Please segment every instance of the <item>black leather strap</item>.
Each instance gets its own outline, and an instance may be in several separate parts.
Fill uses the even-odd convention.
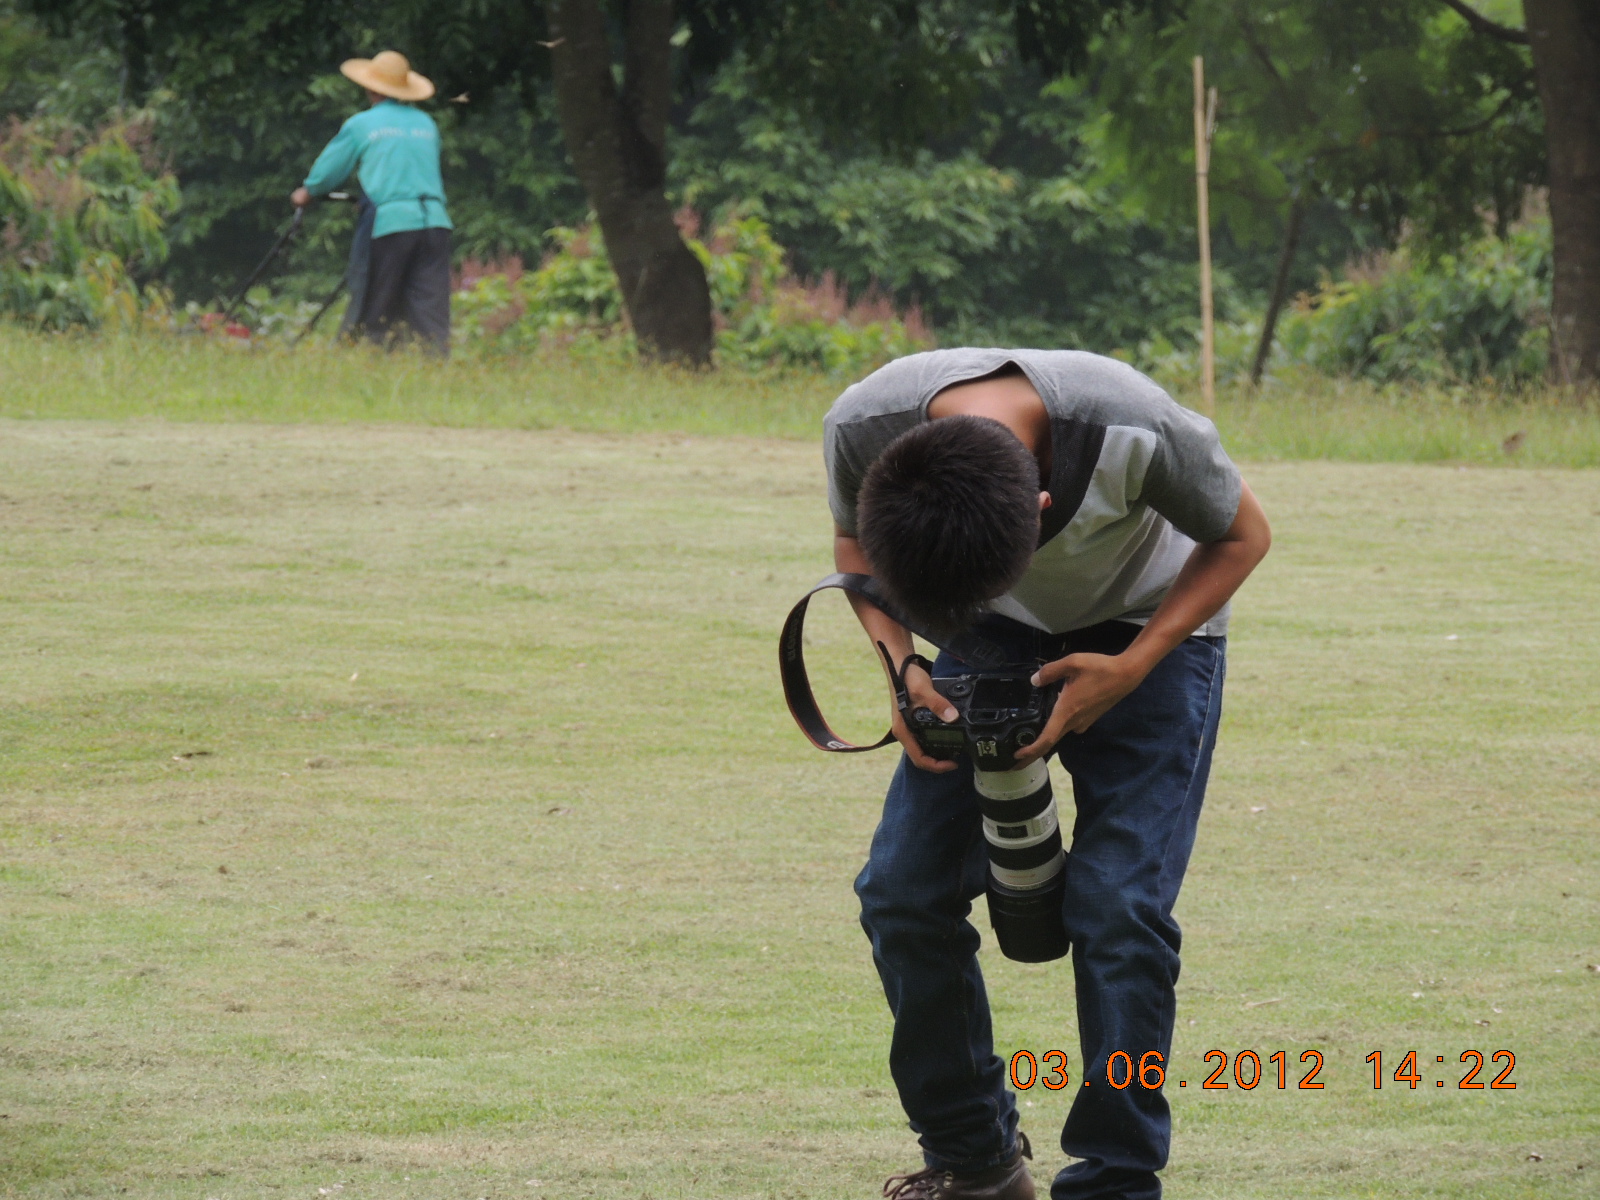
[[[931,680],[933,665],[925,656],[915,652],[908,654],[897,668],[888,649],[881,640],[875,643],[883,661],[894,691],[898,710],[903,713],[909,712],[911,705],[905,674],[906,668],[911,665],[918,665],[927,672]]]
[[[904,628],[982,670],[1002,669],[1009,661],[1002,650],[987,639],[966,632],[947,639],[934,636],[907,619],[886,596],[877,580],[865,574],[837,573],[823,579],[799,600],[787,617],[780,637],[780,674],[788,707],[801,731],[817,748],[832,752],[859,752],[876,749],[894,740],[892,730],[870,746],[858,746],[845,741],[830,729],[815,699],[804,664],[803,649],[804,622],[810,598],[818,592],[836,588],[864,598]],[[899,697],[904,695],[903,663],[898,668],[881,642],[878,646]],[[931,671],[931,665],[921,655],[911,655],[905,662],[916,662]]]

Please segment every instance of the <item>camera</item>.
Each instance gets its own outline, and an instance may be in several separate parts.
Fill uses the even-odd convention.
[[[975,635],[961,633],[944,644],[957,658],[980,669],[975,673],[933,678],[930,662],[918,654],[897,665],[883,642],[877,646],[895,690],[896,705],[926,756],[950,762],[965,754],[972,760],[990,866],[986,887],[991,923],[1003,955],[1019,962],[1045,962],[1065,956],[1070,946],[1063,915],[1066,859],[1049,771],[1043,758],[1019,768],[1015,754],[1040,738],[1061,686],[1035,687],[1030,681],[1038,665],[1016,665],[1000,648]],[[892,730],[871,746],[849,744],[827,725],[813,695],[805,667],[803,629],[808,600],[817,592],[836,587],[865,598],[908,629],[941,644],[902,618],[870,577],[843,573],[826,577],[793,607],[780,637],[779,666],[786,701],[801,731],[817,748],[838,753],[867,752],[895,741]],[[946,723],[927,707],[912,704],[903,671],[913,663],[928,671],[935,689],[957,712],[956,720]]]
[[[1049,717],[1059,685],[1037,688],[1030,681],[1034,669],[1023,672],[994,672],[933,678],[933,687],[958,711],[957,721],[945,724],[928,707],[912,707],[902,687],[896,697],[902,714],[925,755],[949,762],[965,749],[979,771],[1000,772],[1014,769],[1016,753],[1036,741]]]
[[[986,887],[991,923],[1003,954],[1016,961],[1043,962],[1062,957],[1070,948],[1062,915],[1065,881],[1065,855],[1049,771],[1043,759],[1019,768],[1014,755],[1039,738],[1061,686],[1034,687],[1032,670],[993,672],[932,678],[933,687],[958,711],[956,721],[944,723],[926,706],[912,707],[902,673],[896,681],[897,705],[927,756],[949,762],[964,751],[972,758],[991,867]],[[931,665],[917,655],[913,660],[926,669]]]

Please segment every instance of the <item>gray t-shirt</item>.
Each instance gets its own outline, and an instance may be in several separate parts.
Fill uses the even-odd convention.
[[[1241,479],[1209,420],[1178,405],[1152,380],[1120,361],[1081,351],[951,349],[916,354],[892,362],[846,390],[831,407],[823,428],[831,513],[842,531],[855,534],[857,493],[872,461],[899,435],[926,419],[929,402],[946,387],[994,374],[1012,364],[1024,372],[1049,411],[1052,437],[1051,506],[1044,512],[1040,545],[1026,574],[1010,592],[990,604],[991,610],[1048,632],[1061,633],[1113,619],[1143,623],[1154,613],[1196,543],[1218,540],[1233,523],[1241,493]],[[1229,611],[1227,606],[1196,632],[1215,637],[1226,633]]]

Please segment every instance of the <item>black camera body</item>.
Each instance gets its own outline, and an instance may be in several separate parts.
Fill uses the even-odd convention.
[[[985,771],[1008,771],[1016,766],[1015,754],[1038,739],[1049,718],[1061,684],[1036,687],[1029,681],[1037,668],[933,678],[933,686],[958,712],[956,722],[944,723],[927,707],[911,708],[908,700],[901,700],[899,707],[924,754],[939,760],[954,760],[963,749],[970,755],[976,768]]]

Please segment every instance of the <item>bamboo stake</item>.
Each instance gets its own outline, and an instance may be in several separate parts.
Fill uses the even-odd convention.
[[[1193,61],[1194,99],[1194,120],[1198,217],[1202,330],[1202,366],[1201,389],[1203,411],[1209,416],[1215,412],[1215,361],[1213,296],[1209,217],[1208,174],[1211,143],[1216,111],[1216,89],[1210,89],[1209,97],[1205,88],[1203,58],[1197,55]]]

